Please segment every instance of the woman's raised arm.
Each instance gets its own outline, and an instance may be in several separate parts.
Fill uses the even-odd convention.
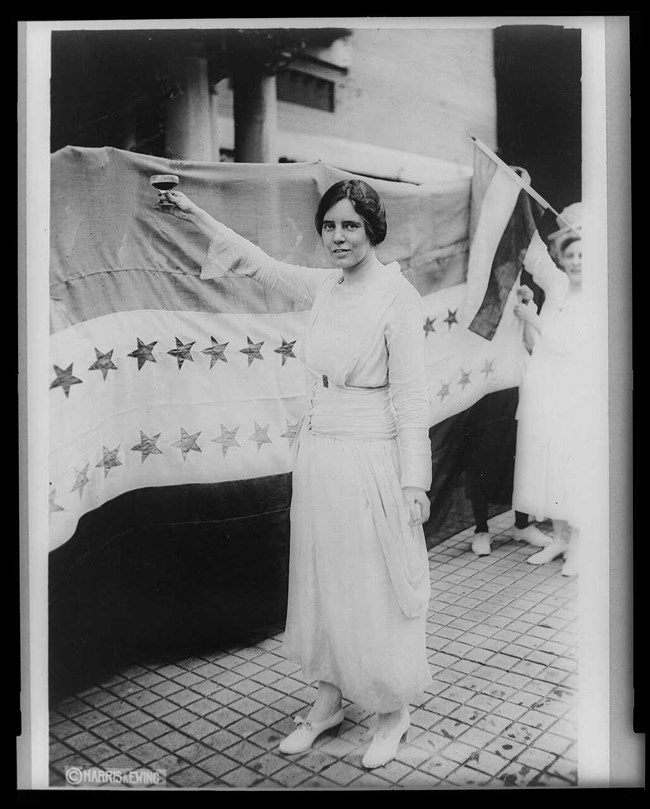
[[[155,207],[156,210],[190,222],[197,230],[211,240],[219,233],[221,224],[180,191],[165,191],[160,193],[159,201]]]
[[[313,268],[284,263],[270,256],[261,249],[213,217],[181,192],[169,191],[162,193],[156,209],[189,222],[202,234],[211,241],[201,269],[201,278],[206,280],[230,274],[251,278],[292,299],[311,305],[318,289],[325,279],[336,274],[335,270]]]
[[[524,267],[531,275],[535,283],[547,294],[551,293],[558,288],[563,289],[568,282],[565,273],[556,266],[549,254],[546,246],[536,230],[532,237],[524,259]]]

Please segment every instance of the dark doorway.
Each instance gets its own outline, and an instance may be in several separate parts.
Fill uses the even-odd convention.
[[[581,31],[560,26],[519,25],[498,27],[494,32],[495,73],[497,92],[497,139],[501,157],[510,165],[521,166],[529,172],[533,187],[558,211],[581,198],[582,171],[581,102]],[[549,217],[548,227],[554,227],[554,220]]]

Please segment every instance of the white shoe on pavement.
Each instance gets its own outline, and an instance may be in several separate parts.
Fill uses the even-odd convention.
[[[578,575],[578,567],[577,560],[574,555],[565,559],[561,572],[562,576],[568,576],[572,577]]]
[[[279,752],[286,754],[295,754],[308,751],[317,737],[326,730],[333,728],[341,724],[344,718],[344,710],[340,709],[337,713],[333,714],[330,718],[319,722],[309,721],[300,716],[295,717],[294,722],[299,726],[290,735],[283,739],[279,746]]]
[[[491,550],[491,538],[489,533],[486,532],[476,533],[471,545],[472,552],[478,556],[485,556],[490,554]]]
[[[540,551],[527,558],[527,563],[535,565],[540,565],[548,563],[560,556],[564,554],[567,549],[567,545],[566,541],[553,539],[552,542]]]
[[[579,571],[578,564],[578,559],[579,555],[578,548],[578,537],[576,533],[574,533],[569,540],[567,550],[564,555],[565,561],[561,571],[562,575],[567,576],[577,576]]]
[[[410,716],[407,708],[403,708],[401,717],[397,724],[389,730],[378,729],[374,736],[369,748],[362,758],[362,767],[369,769],[373,769],[379,767],[384,766],[394,759],[400,742],[410,727]]]
[[[551,544],[553,540],[552,537],[545,534],[535,525],[532,523],[522,529],[515,527],[513,531],[513,540],[525,542],[530,545],[536,547],[545,547]]]

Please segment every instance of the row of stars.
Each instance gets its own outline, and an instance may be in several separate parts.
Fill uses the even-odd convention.
[[[149,437],[140,429],[140,442],[129,449],[141,453],[141,464],[150,456],[165,454],[158,446],[161,433]],[[184,462],[190,452],[204,452],[197,442],[202,431],[192,434],[181,428],[181,438],[169,446],[180,449]],[[236,439],[240,426],[229,428],[221,423],[221,434],[210,440],[222,446],[222,454],[224,458],[230,449],[242,447]],[[103,457],[94,467],[104,469],[105,479],[113,468],[123,466],[123,462],[119,460],[120,445],[112,449],[102,446]],[[247,440],[255,442],[258,452],[264,444],[274,442],[269,436],[269,424],[263,427],[254,421],[255,430]],[[75,468],[75,482],[70,492],[79,491],[81,497],[84,488],[89,482],[88,471],[90,467],[90,461],[81,469]],[[287,439],[290,447],[294,444],[300,422],[291,423],[287,420],[287,430],[280,436]],[[50,511],[64,510],[54,502],[54,489],[50,494]]]
[[[70,389],[74,385],[83,383],[82,379],[73,374],[73,362],[66,368],[54,367],[56,378],[50,385],[50,389],[61,387],[68,398]],[[147,344],[137,337],[137,348],[125,356],[137,359],[138,371],[148,362],[157,362],[153,352],[158,340]],[[101,371],[104,382],[110,370],[117,370],[118,366],[113,361],[114,348],[105,353],[95,347],[96,360],[87,369]],[[195,362],[191,352],[196,340],[185,344],[175,336],[176,348],[170,350],[166,353],[176,358],[180,371],[185,361]],[[220,343],[211,335],[211,345],[200,352],[210,356],[210,369],[219,361],[228,362],[225,352],[229,342]],[[261,350],[265,340],[256,343],[247,335],[247,346],[238,351],[247,356],[249,368],[254,360],[264,360]],[[281,356],[283,367],[288,358],[296,358],[293,349],[296,341],[287,341],[281,336],[282,345],[272,350]]]
[[[448,324],[448,332],[454,323],[458,325],[457,315],[458,309],[452,310],[448,309],[447,317],[441,321]],[[435,333],[434,323],[439,318],[432,318],[427,316],[423,328],[426,337],[428,337],[430,333]]]
[[[161,432],[150,437],[140,430],[140,442],[129,449],[141,453],[142,464],[149,456],[165,454],[158,446]],[[203,452],[197,441],[202,431],[192,434],[181,428],[181,438],[169,446],[180,449],[184,462],[190,452]],[[242,448],[236,437],[240,427],[229,428],[221,422],[221,435],[210,440],[221,445],[223,458],[227,455],[230,448]],[[118,458],[120,445],[110,451],[106,446],[102,447],[103,457],[94,467],[104,469],[104,477],[107,477],[111,469],[124,464]],[[265,443],[274,443],[268,434],[270,425],[263,427],[254,421],[255,430],[247,440],[255,442],[258,452]],[[88,472],[90,465],[89,461],[81,470],[75,469],[76,480],[70,492],[79,491],[81,496],[84,488],[89,482]],[[287,429],[280,437],[287,438],[290,448],[294,443],[300,422],[292,423],[287,420]],[[463,390],[471,383],[471,372],[461,368],[461,376],[457,383]],[[494,359],[486,359],[479,372],[484,374],[486,380],[494,371]],[[437,394],[442,402],[446,397],[451,395],[449,389],[453,382],[442,382]],[[62,511],[63,508],[54,502],[55,489],[51,489],[49,501],[51,512]]]
[[[66,369],[53,365],[56,377],[50,385],[50,389],[61,387],[67,399],[73,385],[82,384],[84,380],[74,375],[72,362]],[[147,344],[138,337],[136,349],[126,355],[137,360],[138,372],[142,369],[147,362],[157,362],[153,352],[158,340]],[[105,353],[95,347],[96,360],[87,369],[101,371],[104,382],[110,370],[118,370],[118,366],[113,361],[114,348]],[[195,362],[191,352],[196,341],[185,343],[175,336],[176,348],[169,350],[167,354],[176,358],[179,371],[186,361]],[[211,346],[201,350],[202,353],[210,356],[210,370],[218,361],[229,362],[224,353],[230,342],[220,343],[211,335]],[[247,347],[238,350],[247,356],[249,368],[255,360],[264,360],[261,350],[265,341],[255,342],[247,335]],[[295,358],[293,350],[296,340],[287,341],[281,336],[281,345],[272,351],[280,355],[284,366],[288,358]],[[427,316],[423,328],[426,337],[435,332],[434,322],[438,319]],[[450,329],[453,324],[458,324],[456,316],[458,310],[448,310],[448,315],[444,320]]]
[[[453,395],[450,392],[450,388],[452,384],[457,384],[464,390],[467,385],[471,384],[471,371],[466,371],[461,368],[461,374],[460,378],[456,383],[450,382],[441,382],[440,388],[436,394],[440,398],[441,404],[447,396]],[[479,372],[484,374],[486,382],[490,374],[494,373],[494,359],[486,359]]]

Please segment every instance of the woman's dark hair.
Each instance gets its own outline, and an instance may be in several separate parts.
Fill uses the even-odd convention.
[[[318,234],[322,233],[323,221],[327,212],[336,204],[343,199],[349,199],[356,212],[363,220],[367,236],[373,246],[380,244],[385,238],[387,230],[385,207],[378,193],[365,181],[358,179],[338,181],[325,192],[320,201],[315,216],[315,223]]]
[[[581,241],[582,237],[576,234],[572,234],[562,239],[559,246],[559,251],[561,255],[565,250],[572,244],[577,241]]]

